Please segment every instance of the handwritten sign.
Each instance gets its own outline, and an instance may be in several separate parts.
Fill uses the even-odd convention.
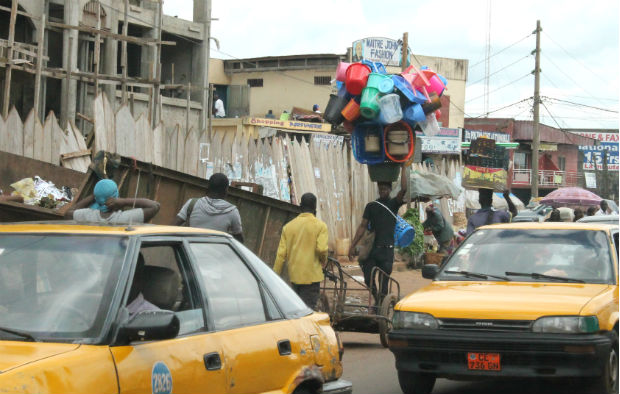
[[[331,125],[326,123],[317,123],[305,122],[290,120],[284,120],[261,118],[244,118],[243,124],[248,125],[264,126],[273,128],[310,131],[327,132],[331,132]]]
[[[356,41],[354,41],[352,45],[352,61],[357,62],[363,60],[367,60],[375,62],[380,62],[387,66],[400,66],[402,55],[401,44],[396,40],[380,37],[369,37]],[[409,48],[408,55],[411,51]]]

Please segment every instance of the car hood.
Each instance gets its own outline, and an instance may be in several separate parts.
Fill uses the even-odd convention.
[[[437,281],[401,300],[396,306],[395,310],[425,312],[439,318],[467,318],[490,319],[534,320],[544,315],[578,315],[584,306],[594,297],[611,287],[607,285],[597,284],[518,283],[455,281]]]
[[[0,373],[31,363],[60,354],[72,351],[81,346],[77,344],[63,344],[51,343],[31,342],[9,341],[0,341]]]

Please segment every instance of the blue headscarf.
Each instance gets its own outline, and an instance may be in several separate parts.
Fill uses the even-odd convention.
[[[119,194],[117,184],[113,180],[107,179],[102,180],[98,181],[94,188],[94,194],[95,202],[89,208],[99,210],[102,212],[106,212],[109,210],[105,204],[108,198],[118,198]]]

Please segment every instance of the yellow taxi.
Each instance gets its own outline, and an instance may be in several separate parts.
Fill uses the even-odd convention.
[[[423,268],[423,276],[434,282],[401,300],[395,307],[392,330],[389,335],[389,347],[395,356],[400,386],[405,393],[431,393],[437,377],[476,379],[481,378],[556,378],[577,377],[600,393],[618,393],[618,226],[586,223],[515,223],[481,227],[465,240],[453,254],[439,266],[429,264]]]
[[[351,383],[342,380],[342,347],[327,314],[314,312],[265,264],[244,246],[225,234],[200,229],[149,225],[119,226],[80,225],[58,222],[54,223],[0,225],[0,391],[27,393],[239,393],[351,393]]]

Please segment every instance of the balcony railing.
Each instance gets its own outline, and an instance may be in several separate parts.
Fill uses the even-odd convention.
[[[578,186],[580,178],[584,176],[576,172],[545,170],[539,170],[538,184],[542,187],[559,187]],[[531,185],[532,169],[514,169],[513,171],[512,184],[515,185]]]

